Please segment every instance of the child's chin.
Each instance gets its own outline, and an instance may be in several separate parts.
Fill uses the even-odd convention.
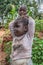
[[[14,35],[18,37],[22,36],[23,35],[17,34]]]
[[[19,37],[21,35],[15,34],[15,36]]]

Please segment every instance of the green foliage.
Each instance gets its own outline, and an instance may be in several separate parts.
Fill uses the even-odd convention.
[[[38,12],[38,5],[35,0],[34,0],[31,2],[28,0],[0,0],[0,15],[3,21],[3,24],[6,18],[9,22],[9,19],[11,22],[12,19],[16,19],[14,18],[18,15],[17,14],[19,7],[20,6],[23,4],[25,4],[26,5],[28,10],[27,11],[28,16],[33,16],[31,17],[41,19],[41,16]]]
[[[10,4],[10,0],[0,0],[0,16],[3,17],[4,12],[6,9],[8,4]]]
[[[39,65],[39,64],[42,65],[43,63],[43,40],[40,39],[36,37],[34,38],[33,49],[32,47],[33,52],[32,53],[33,57],[32,58],[34,63],[37,63]]]
[[[7,29],[9,28],[9,24],[12,20],[16,18],[17,14],[17,13],[16,11],[14,15],[13,12],[9,12],[12,14],[9,14],[9,18],[8,16],[6,23],[4,24],[4,28]]]
[[[35,20],[36,22],[35,21],[36,25],[36,31],[43,31],[43,20]]]
[[[6,23],[5,22],[4,28],[7,29],[8,29],[9,26],[8,25],[10,24]]]
[[[33,9],[32,11],[34,12],[32,14],[34,15],[31,17],[36,18],[38,17],[38,5],[36,1],[34,0],[33,1],[32,5]]]
[[[6,7],[5,11],[4,12],[5,17],[12,9],[12,5],[10,4],[9,3]]]
[[[15,6],[11,4],[9,4],[8,6],[10,5],[11,9],[9,12],[9,7],[8,8],[7,10],[6,8],[5,15],[4,19],[5,18],[4,20],[7,20],[5,24],[4,23],[5,28],[8,28],[9,27],[9,23],[14,19],[16,18],[17,14],[16,9],[15,11]]]
[[[43,65],[43,63],[40,64],[36,63],[32,64],[35,65]]]
[[[4,50],[9,56],[11,52],[11,49],[12,41],[8,41],[10,42],[5,42],[4,45]]]
[[[10,42],[5,42],[4,45],[4,51],[5,51],[7,55],[6,59],[7,63],[10,63],[10,59],[11,49],[12,41],[8,41]]]
[[[38,9],[38,5],[36,1],[34,0],[31,2],[29,2],[28,6],[26,3],[28,10],[28,15],[33,17],[35,20],[35,18],[39,18],[38,14],[39,16]]]

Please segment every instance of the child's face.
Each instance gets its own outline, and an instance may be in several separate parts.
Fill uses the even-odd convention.
[[[22,22],[16,22],[14,26],[14,32],[15,36],[20,36],[24,34],[25,32],[25,27]]]
[[[19,11],[19,15],[25,15],[26,13],[26,12],[22,10],[23,11]]]

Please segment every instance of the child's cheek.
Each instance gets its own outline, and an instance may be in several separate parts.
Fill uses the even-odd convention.
[[[13,59],[17,54],[17,50],[16,50],[13,55]]]

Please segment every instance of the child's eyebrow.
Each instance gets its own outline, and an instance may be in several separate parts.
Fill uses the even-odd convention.
[[[19,23],[17,22],[16,21],[14,25],[17,25]]]
[[[19,27],[19,25],[20,27],[19,22],[15,22],[14,27]]]

